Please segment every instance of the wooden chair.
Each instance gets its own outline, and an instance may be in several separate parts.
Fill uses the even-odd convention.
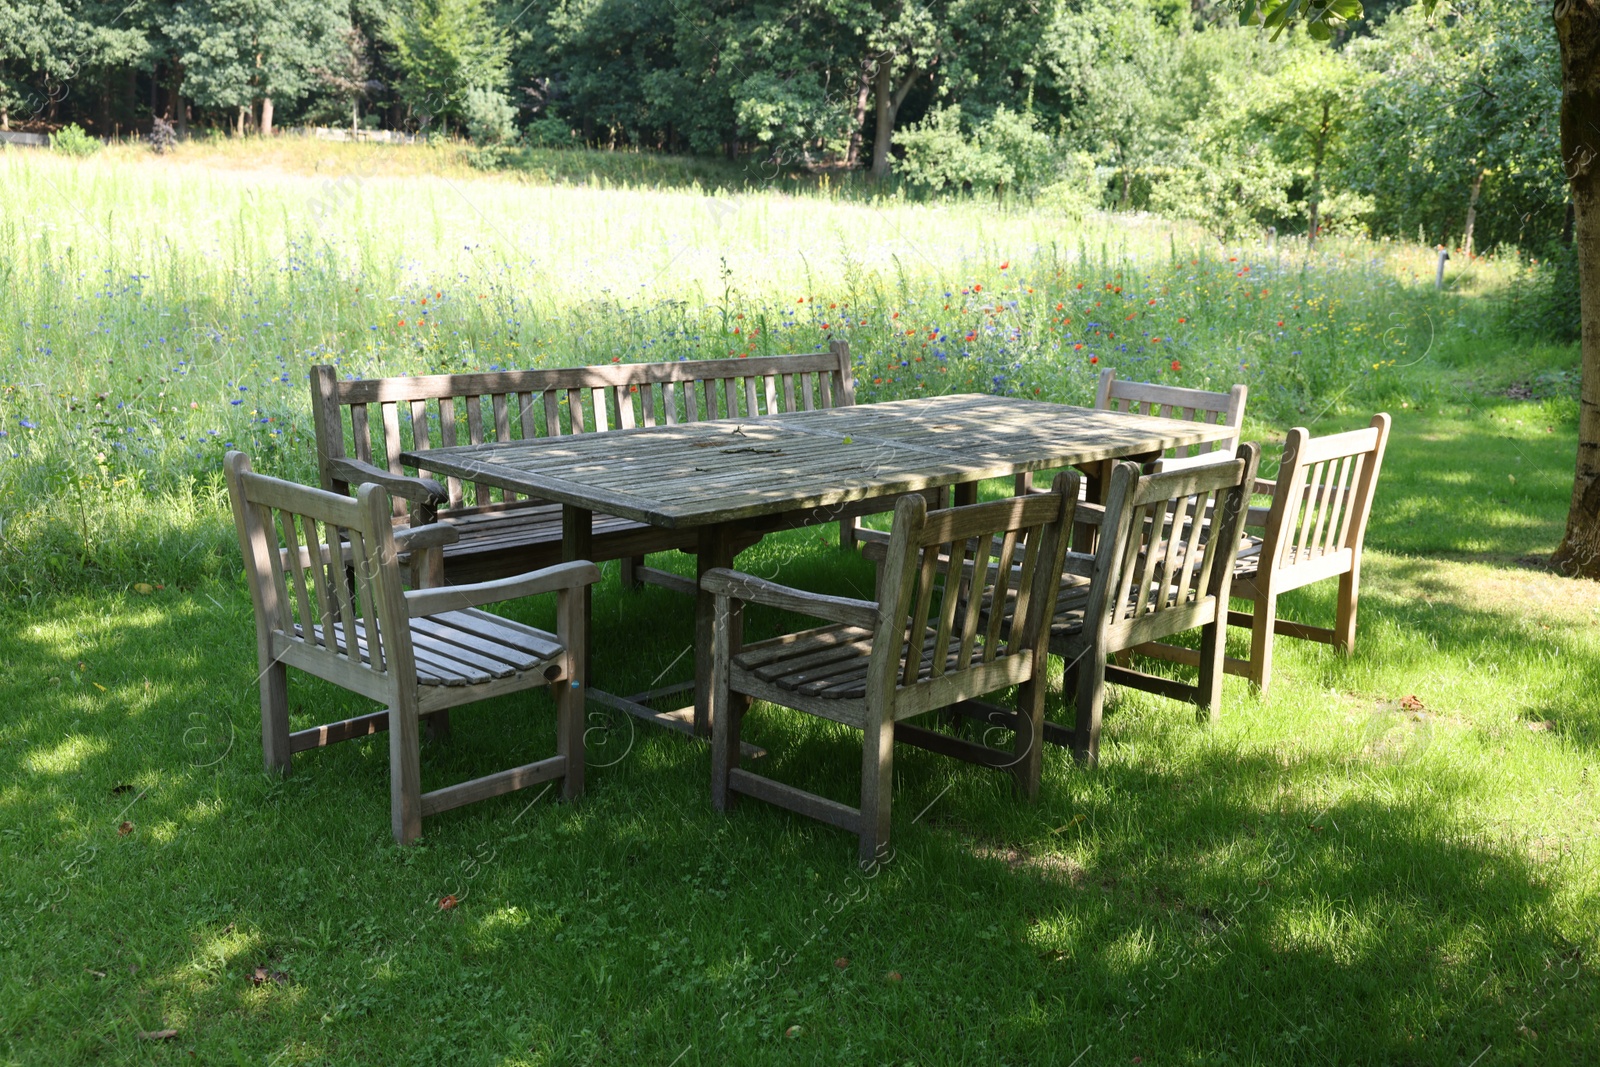
[[[492,582],[417,591],[402,590],[398,553],[440,546],[455,537],[450,529],[433,525],[395,534],[388,491],[373,483],[362,485],[354,498],[255,474],[246,455],[230,450],[224,466],[257,622],[264,759],[268,769],[288,773],[293,753],[388,729],[390,736],[392,827],[396,840],[407,845],[420,837],[422,819],[457,806],[560,777],[568,799],[583,790],[584,641],[581,589],[600,578],[594,563],[577,561]],[[419,717],[441,717],[456,705],[545,685],[553,687],[557,711],[557,755],[425,794],[420,789]],[[287,705],[288,665],[385,704],[386,710],[290,733]],[[547,592],[557,593],[558,632],[552,634],[476,609],[484,604]]]
[[[1228,623],[1251,629],[1250,660],[1226,659],[1227,672],[1247,676],[1257,690],[1264,693],[1270,682],[1274,634],[1327,643],[1347,654],[1353,650],[1364,538],[1391,425],[1390,415],[1381,412],[1363,429],[1313,439],[1303,427],[1290,430],[1276,480],[1256,480],[1255,491],[1272,494],[1271,509],[1251,509],[1246,525],[1262,531],[1246,537],[1235,562],[1232,596],[1254,601],[1252,612],[1229,611]],[[1334,577],[1339,578],[1335,625],[1332,630],[1276,619],[1276,603],[1280,594]]]
[[[1122,380],[1109,368],[1102,371],[1097,386],[1094,405],[1095,409],[1127,412],[1232,427],[1235,431],[1233,438],[1195,445],[1184,455],[1174,454],[1162,460],[1162,469],[1171,471],[1218,461],[1234,455],[1238,446],[1248,389],[1245,384],[1236,384],[1226,393]],[[1107,462],[1091,473],[1092,484],[1086,483],[1086,488],[1092,495],[1109,476],[1111,465]],[[1031,475],[1023,474],[1017,477],[1016,491],[1019,495],[1030,491]]]
[[[1143,474],[1135,463],[1115,463],[1104,508],[1082,503],[1077,510],[1078,521],[1101,527],[1093,556],[1070,551],[1049,631],[1049,650],[1065,660],[1063,692],[1075,692],[1075,725],[1072,732],[1046,722],[1042,737],[1056,744],[1070,744],[1077,758],[1091,765],[1097,761],[1105,682],[1127,685],[1196,705],[1197,713],[1216,720],[1220,709],[1226,613],[1234,571],[1230,564],[1240,537],[1259,458],[1258,445],[1240,445],[1232,462],[1212,463],[1178,471]],[[1172,656],[1199,667],[1197,683],[1188,684],[1105,661],[1107,657],[1127,650],[1147,648],[1161,639],[1198,628],[1201,632],[1200,650],[1176,649]],[[1201,521],[1210,511],[1214,517],[1209,525]]]
[[[712,798],[717,810],[727,810],[740,792],[857,833],[861,864],[881,860],[889,839],[892,748],[896,740],[987,766],[1011,770],[1023,792],[1032,795],[1038,784],[1046,657],[1046,630],[1077,497],[1079,475],[1059,475],[1052,494],[928,512],[925,498],[915,494],[898,500],[876,602],[811,594],[728,569],[713,569],[702,576],[702,587],[715,594]],[[740,736],[749,698],[759,698],[863,730],[860,803],[853,808],[739,768]],[[903,720],[1018,685],[1015,750],[1007,752],[910,724]],[[820,627],[729,650],[733,621],[745,603],[761,603],[828,621]],[[991,613],[980,623],[980,605],[992,601],[997,587],[1008,613]],[[941,560],[959,559],[960,567],[939,566]]]

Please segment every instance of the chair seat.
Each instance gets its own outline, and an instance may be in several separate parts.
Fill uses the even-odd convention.
[[[419,685],[456,687],[475,685],[541,670],[558,659],[565,648],[555,635],[474,608],[411,619],[411,633]],[[355,638],[363,663],[370,663],[365,622],[354,623]],[[345,628],[336,624],[332,629],[338,650],[345,652]],[[322,625],[311,627],[317,641],[322,641]],[[303,629],[296,625],[295,636],[303,636]]]
[[[845,624],[832,624],[747,646],[731,660],[734,667],[759,680],[802,695],[829,699],[858,700],[865,697],[867,674],[874,634],[863,627]],[[931,679],[937,634],[927,634],[921,648],[918,681]],[[951,637],[945,650],[945,672],[956,670],[960,654],[960,638]],[[983,659],[983,642],[975,640],[970,660],[975,664]],[[903,677],[906,659],[903,651],[896,677]]]
[[[443,512],[438,520],[447,523],[458,532],[460,540],[443,548],[446,559],[538,544],[560,545],[562,537],[562,505],[543,502],[524,501],[484,511]],[[596,513],[592,519],[593,534],[597,536],[650,529],[649,525],[624,518]]]

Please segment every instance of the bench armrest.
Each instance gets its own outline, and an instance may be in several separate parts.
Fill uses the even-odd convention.
[[[807,592],[726,568],[715,568],[702,575],[699,587],[712,594],[765,605],[824,620],[875,629],[879,621],[879,605],[874,602]]]
[[[398,475],[369,463],[348,457],[336,457],[328,460],[328,470],[333,477],[352,483],[372,483],[382,486],[393,495],[424,505],[438,505],[448,501],[449,495],[443,486],[434,479],[417,476]]]
[[[405,591],[409,617],[415,618],[554,591],[579,589],[600,580],[600,571],[591,561],[576,560],[498,580],[480,583]]]

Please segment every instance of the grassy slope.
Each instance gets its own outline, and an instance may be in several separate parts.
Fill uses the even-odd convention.
[[[231,573],[153,592],[38,593],[0,618],[0,1057],[5,1062],[399,1063],[827,1062],[1194,1063],[1581,1063],[1600,1040],[1595,771],[1600,725],[1600,595],[1514,564],[1555,544],[1571,481],[1570,403],[1511,403],[1486,392],[1569,353],[1527,354],[1494,339],[1442,348],[1444,368],[1407,378],[1369,543],[1360,647],[1352,659],[1286,640],[1271,698],[1257,701],[1230,678],[1222,723],[1202,730],[1174,704],[1130,694],[1108,714],[1104,766],[1086,774],[1052,751],[1040,804],[1015,805],[998,778],[912,750],[897,759],[895,862],[870,879],[853,872],[844,835],[751,802],[727,819],[709,811],[705,748],[596,715],[588,797],[573,807],[523,794],[431,820],[424,847],[402,852],[388,838],[383,737],[302,756],[287,781],[260,773],[249,600]],[[596,604],[596,679],[622,692],[681,675],[690,632],[687,604],[664,591],[622,592],[612,566]],[[550,710],[541,697],[461,712],[452,741],[424,749],[424,781],[439,784],[551,750]],[[847,799],[857,759],[846,731],[769,714],[754,721],[777,775]],[[740,564],[809,588],[862,595],[871,573],[821,529],[770,539]],[[297,677],[291,695],[301,724],[363,710],[360,701]],[[1332,589],[1310,589],[1285,601],[1290,618],[1327,616]],[[1337,406],[1312,428],[1345,429],[1365,416]],[[513,613],[548,625],[550,605],[529,602]],[[166,1026],[180,1031],[170,1043],[136,1037]],[[792,621],[755,614],[753,634]],[[217,516],[201,510],[180,526],[207,527]],[[1263,416],[1251,436],[1279,433]]]

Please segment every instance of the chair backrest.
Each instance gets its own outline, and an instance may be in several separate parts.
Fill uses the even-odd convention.
[[[1100,538],[1091,568],[1091,587],[1084,628],[1102,627],[1103,647],[1121,649],[1210,623],[1226,611],[1233,566],[1259,458],[1256,444],[1243,444],[1233,460],[1172,472],[1141,474],[1135,463],[1116,463],[1108,492]],[[1203,523],[1209,509],[1212,522]]]
[[[1310,571],[1322,571],[1329,575],[1348,571],[1360,554],[1392,420],[1387,413],[1378,413],[1366,428],[1313,439],[1305,428],[1295,427],[1289,432],[1279,469],[1261,552],[1261,569],[1276,572],[1295,570],[1298,577],[1315,580]]]
[[[415,679],[409,628],[385,488],[364,484],[354,498],[254,473],[247,455],[232,450],[225,456],[225,473],[264,653],[369,695],[379,695],[393,680]]]
[[[1180,469],[1183,458],[1204,457],[1214,450],[1232,455],[1238,448],[1248,389],[1245,384],[1237,384],[1225,393],[1147,383],[1119,380],[1114,370],[1108,368],[1101,372],[1096,392],[1095,405],[1097,409],[1121,411],[1231,427],[1236,431],[1231,438],[1192,446],[1190,451],[1183,453],[1173,450],[1174,459],[1166,462],[1163,469],[1170,471]]]
[[[928,512],[922,494],[903,496],[897,504],[880,587],[881,618],[868,681],[869,700],[875,681],[887,697],[889,688],[939,687],[950,700],[979,695],[1026,679],[1033,669],[1042,669],[1050,618],[1060,580],[1062,561],[1077,502],[1079,474],[1058,474],[1051,493]]]
[[[330,474],[327,459],[349,456],[403,475],[400,453],[436,447],[517,440],[725,418],[754,418],[775,413],[854,405],[854,381],[847,342],[835,341],[827,352],[759,357],[609,365],[340,381],[334,367],[320,364],[311,369],[311,392],[322,488],[348,493],[349,485]],[[518,499],[515,494],[445,478],[450,510]]]

